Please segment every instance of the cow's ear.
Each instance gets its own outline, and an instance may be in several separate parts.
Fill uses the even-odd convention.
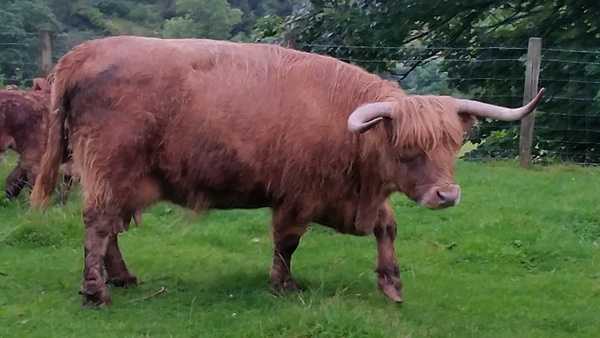
[[[467,133],[469,132],[477,121],[477,119],[474,115],[463,113],[458,113],[464,132]]]
[[[470,137],[471,133],[471,131],[473,127],[477,121],[477,117],[473,115],[464,113],[458,113],[463,130],[464,139],[465,141]]]
[[[35,91],[45,91],[49,90],[49,85],[48,81],[44,78],[37,78],[33,79],[33,84],[32,89]]]

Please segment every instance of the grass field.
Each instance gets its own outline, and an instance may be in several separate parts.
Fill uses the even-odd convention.
[[[512,162],[484,164],[459,162],[458,179],[464,191],[460,207],[439,211],[423,210],[399,195],[393,199],[399,225],[396,247],[405,287],[403,306],[390,303],[376,290],[374,273],[375,249],[374,238],[339,235],[315,225],[305,236],[295,256],[294,274],[308,291],[283,297],[271,296],[267,284],[271,253],[268,210],[213,212],[199,217],[172,205],[161,204],[144,213],[144,225],[121,236],[121,246],[131,270],[142,280],[142,285],[130,290],[112,289],[113,306],[100,310],[81,309],[78,293],[82,266],[82,227],[78,196],[73,196],[65,208],[54,207],[44,215],[28,211],[25,197],[17,202],[0,202],[0,337],[571,337],[600,338],[600,169],[561,166],[522,171]],[[6,177],[12,157],[0,164],[0,177]],[[168,292],[149,297],[163,286]]]

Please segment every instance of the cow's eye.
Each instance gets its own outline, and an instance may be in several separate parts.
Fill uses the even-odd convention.
[[[405,162],[405,163],[414,161],[415,160],[419,157],[420,154],[416,153],[409,153],[407,154],[402,154],[398,157],[401,162]]]

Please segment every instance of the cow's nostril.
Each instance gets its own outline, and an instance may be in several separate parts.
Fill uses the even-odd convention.
[[[449,203],[454,202],[455,198],[453,193],[451,192],[446,191],[442,190],[438,190],[437,193],[438,197],[442,203]]]
[[[456,186],[450,186],[450,187],[442,189],[438,189],[436,192],[438,198],[441,203],[441,204],[448,205],[454,205],[458,200],[460,195],[460,191],[458,187]]]
[[[446,202],[447,201],[447,197],[445,193],[440,190],[437,190],[437,196],[442,202]]]

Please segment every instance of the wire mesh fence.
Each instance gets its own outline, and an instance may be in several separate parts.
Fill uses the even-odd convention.
[[[38,72],[38,64],[35,59],[39,54],[39,37],[35,34],[20,34],[17,36],[7,33],[0,33],[0,82],[5,84],[18,85],[25,81],[31,80],[29,73]]]
[[[543,50],[541,65],[540,85],[553,89],[542,109],[543,113],[538,118],[540,124],[536,130],[540,149],[548,149],[554,157],[585,164],[600,164],[600,80],[600,51],[564,49],[551,48]]]
[[[523,102],[527,48],[508,46],[462,47],[412,47],[300,44],[296,48],[334,56],[343,61],[357,64],[378,73],[384,78],[399,82],[401,87],[411,94],[439,94],[469,98],[506,106],[520,106]],[[600,164],[600,51],[556,48],[542,48],[540,86],[547,89],[545,96],[536,113],[532,160],[540,162],[566,161],[583,164]],[[29,86],[33,78],[39,74],[39,35],[30,34],[20,40],[8,39],[5,32],[0,35],[0,82],[11,85]],[[470,135],[469,151],[464,157],[471,160],[485,160],[503,158],[514,158],[518,157],[519,123],[484,121],[479,123]],[[56,34],[53,38],[52,58],[54,63],[69,50],[81,42],[99,37],[95,34],[83,32],[76,34]]]
[[[18,35],[0,32],[0,84],[12,86],[25,87],[30,87],[34,78],[40,76],[43,72],[41,68],[41,60],[40,60],[42,44],[40,34],[32,33],[19,33]],[[89,32],[78,32],[80,33],[62,34],[52,34],[51,58],[54,63],[63,55],[78,44],[88,40],[100,37],[99,35]]]

